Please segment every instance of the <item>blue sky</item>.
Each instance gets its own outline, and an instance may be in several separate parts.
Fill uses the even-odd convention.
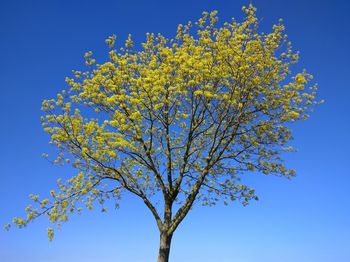
[[[350,25],[349,21],[350,1],[256,0],[252,3],[257,7],[262,30],[267,32],[272,24],[283,17],[289,38],[301,53],[300,63],[295,69],[307,68],[319,84],[319,97],[326,100],[325,104],[318,106],[308,121],[294,125],[294,144],[299,151],[286,157],[286,164],[298,170],[298,176],[290,181],[276,177],[254,176],[250,179],[261,199],[244,208],[237,203],[227,207],[221,205],[211,208],[195,207],[174,235],[171,253],[171,262],[309,262],[350,261],[350,203],[348,199],[350,180],[349,164],[350,160],[350,109],[348,105],[350,90],[348,74],[350,70]],[[40,156],[50,149],[47,136],[40,126],[41,101],[53,96],[65,87],[64,78],[74,69],[83,68],[83,53],[91,50],[99,57],[104,57],[107,48],[103,39],[114,33],[122,40],[131,32],[136,42],[143,40],[146,32],[159,32],[172,37],[178,24],[197,19],[202,11],[219,10],[220,21],[228,21],[231,17],[242,18],[241,6],[251,1],[235,0],[122,1],[35,1],[1,0],[0,5],[0,110],[1,114],[0,143],[0,224],[6,223],[14,216],[22,215],[30,193],[38,193],[44,196],[55,184],[57,178],[66,175],[67,170],[52,165]],[[75,216],[57,233],[53,242],[47,242],[46,229],[49,225],[45,219],[40,219],[23,230],[0,231],[0,262],[74,262],[111,261],[133,262],[156,261],[158,245],[158,232],[153,218],[141,202],[132,197],[125,197],[119,210],[103,214],[96,212],[86,212],[79,216]]]

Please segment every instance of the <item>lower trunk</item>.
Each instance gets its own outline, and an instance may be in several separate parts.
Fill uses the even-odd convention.
[[[157,262],[168,262],[169,260],[170,248],[172,236],[172,234],[170,235],[166,233],[161,233],[160,238],[160,245],[158,258]]]

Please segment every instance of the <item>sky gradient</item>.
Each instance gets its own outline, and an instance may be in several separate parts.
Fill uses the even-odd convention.
[[[229,21],[233,16],[239,20],[243,17],[241,7],[251,2],[257,7],[262,31],[269,32],[272,24],[283,18],[287,33],[295,49],[300,51],[300,62],[294,69],[299,70],[305,67],[319,85],[319,98],[325,100],[324,104],[317,107],[309,120],[295,124],[293,128],[295,139],[292,143],[299,151],[286,156],[286,165],[297,169],[297,177],[291,180],[263,175],[251,175],[248,179],[261,199],[244,208],[238,202],[226,207],[220,204],[212,208],[196,206],[179,227],[174,236],[170,258],[170,262],[313,262],[350,261],[350,204],[348,197],[350,190],[350,138],[349,76],[350,46],[350,1],[312,0],[264,0],[248,1],[238,0],[118,1],[52,1],[34,1],[2,0],[0,4],[0,110],[1,114],[0,143],[0,225],[7,223],[15,216],[24,215],[24,207],[29,203],[28,195],[34,192],[46,197],[59,177],[65,177],[70,170],[51,165],[41,154],[52,150],[48,143],[49,137],[42,130],[40,122],[42,100],[50,98],[66,87],[64,80],[75,69],[84,69],[83,53],[92,50],[97,59],[104,59],[108,49],[104,41],[109,35],[116,34],[121,42],[131,33],[135,42],[143,41],[146,32],[159,32],[170,37],[174,35],[178,24],[199,18],[203,11],[219,10],[220,22]],[[0,230],[0,262],[141,262],[156,261],[158,245],[158,231],[152,216],[139,200],[131,196],[126,196],[121,203],[121,209],[104,214],[95,211],[73,216],[56,234],[54,241],[49,243],[45,229],[50,226],[46,218],[40,218],[24,229]]]

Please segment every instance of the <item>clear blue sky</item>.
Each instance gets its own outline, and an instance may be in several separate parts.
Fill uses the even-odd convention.
[[[296,124],[294,144],[299,151],[287,157],[287,165],[298,170],[298,176],[290,181],[276,177],[254,176],[252,181],[261,199],[246,207],[236,204],[226,207],[221,205],[211,208],[196,207],[188,216],[175,234],[171,252],[171,262],[315,262],[350,261],[350,168],[350,109],[349,105],[350,43],[350,1],[321,0],[258,0],[252,1],[257,8],[263,30],[267,32],[272,23],[283,17],[287,29],[287,33],[295,48],[301,52],[300,68],[307,68],[314,76],[319,85],[319,96],[327,101],[317,108],[309,121]],[[236,0],[118,1],[62,1],[34,1],[2,0],[0,4],[0,146],[0,225],[8,222],[13,216],[22,215],[30,193],[38,193],[44,196],[67,170],[51,165],[40,156],[50,149],[47,136],[42,130],[39,119],[42,100],[51,97],[65,87],[64,78],[74,69],[83,68],[83,53],[91,49],[98,57],[102,57],[107,50],[104,39],[114,33],[122,40],[131,32],[136,41],[143,40],[145,32],[159,32],[172,37],[178,24],[197,19],[202,11],[218,9],[221,21],[227,21],[232,17],[242,18],[241,6],[249,1]],[[46,236],[47,220],[41,218],[23,230],[0,231],[0,262],[143,262],[156,261],[158,242],[158,232],[152,217],[141,202],[131,197],[125,197],[119,210],[103,214],[96,212],[86,212],[79,216],[75,216],[57,233],[53,242],[49,243]]]

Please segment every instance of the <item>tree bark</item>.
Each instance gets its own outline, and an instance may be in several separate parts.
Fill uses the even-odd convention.
[[[169,234],[165,232],[161,232],[160,237],[160,242],[159,253],[157,262],[167,262],[169,261],[170,247],[172,238],[172,234]]]

